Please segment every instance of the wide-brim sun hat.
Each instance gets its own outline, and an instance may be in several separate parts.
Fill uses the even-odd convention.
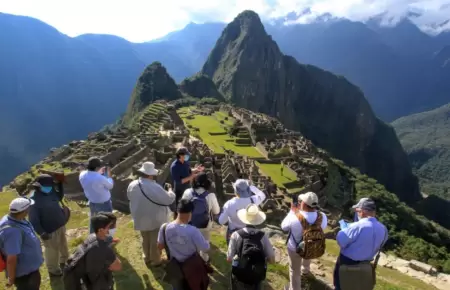
[[[240,221],[247,225],[255,225],[253,226],[259,225],[265,222],[266,218],[266,214],[260,210],[258,206],[254,204],[250,204],[244,209],[242,209],[237,212],[237,215]]]
[[[141,168],[138,169],[138,171],[146,175],[153,176],[154,176],[158,175],[159,171],[160,170],[155,169],[155,164],[152,162],[144,162],[141,167]]]

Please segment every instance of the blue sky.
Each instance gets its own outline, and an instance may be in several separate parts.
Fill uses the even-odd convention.
[[[85,33],[101,33],[118,35],[131,41],[138,42],[146,41],[163,36],[169,32],[180,29],[190,22],[200,23],[214,21],[229,22],[240,12],[246,9],[254,10],[265,20],[284,16],[293,11],[300,12],[309,7],[311,11],[310,15],[302,16],[295,22],[304,23],[311,21],[318,15],[328,12],[335,16],[348,18],[354,20],[363,21],[372,16],[385,12],[386,18],[386,23],[394,23],[410,11],[421,12],[422,16],[413,19],[423,30],[430,31],[436,30],[434,23],[441,23],[450,18],[450,0],[108,0],[0,0],[0,12],[30,16],[41,20],[53,26],[62,32],[70,36],[75,36]],[[438,31],[450,28],[450,22],[444,26],[437,28]]]

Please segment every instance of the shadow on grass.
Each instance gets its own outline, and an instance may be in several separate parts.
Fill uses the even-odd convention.
[[[115,287],[116,290],[132,290],[130,289],[137,290],[151,290],[155,289],[151,284],[150,280],[149,275],[145,274],[141,277],[136,271],[126,258],[117,253],[118,258],[121,260],[122,266],[122,270],[118,272],[114,273]]]

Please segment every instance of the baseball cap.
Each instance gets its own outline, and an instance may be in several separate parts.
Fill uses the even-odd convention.
[[[51,176],[47,174],[41,174],[35,179],[32,185],[38,187],[42,187],[40,186],[46,187],[53,186],[54,181],[52,176]]]
[[[308,193],[300,194],[298,197],[298,199],[302,201],[310,207],[315,208],[319,207],[318,206],[318,199],[317,195],[313,192],[306,192]]]
[[[103,166],[103,162],[100,158],[96,157],[92,157],[88,159],[88,167],[91,168],[98,168]]]
[[[176,151],[176,155],[190,155],[190,153],[186,147],[179,147]]]
[[[13,200],[12,201],[10,204],[9,209],[10,213],[19,213],[24,211],[34,204],[34,202],[33,200],[28,198],[21,197]]]
[[[244,198],[249,197],[253,194],[252,193],[250,189],[250,186],[248,181],[244,179],[237,179],[235,183],[233,185],[235,192],[238,196]]]
[[[375,211],[376,209],[376,205],[374,201],[372,199],[368,198],[361,198],[358,203],[352,206],[352,209],[361,209],[371,211]]]

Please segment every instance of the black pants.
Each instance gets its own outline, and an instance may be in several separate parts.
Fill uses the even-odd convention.
[[[36,271],[31,273],[24,276],[18,277],[16,277],[15,281],[15,285],[17,290],[39,290],[41,283],[41,276],[39,270]]]
[[[175,194],[176,196],[175,201],[173,206],[174,218],[176,219],[178,214],[177,213],[178,204],[184,193],[184,190],[175,190]]]

